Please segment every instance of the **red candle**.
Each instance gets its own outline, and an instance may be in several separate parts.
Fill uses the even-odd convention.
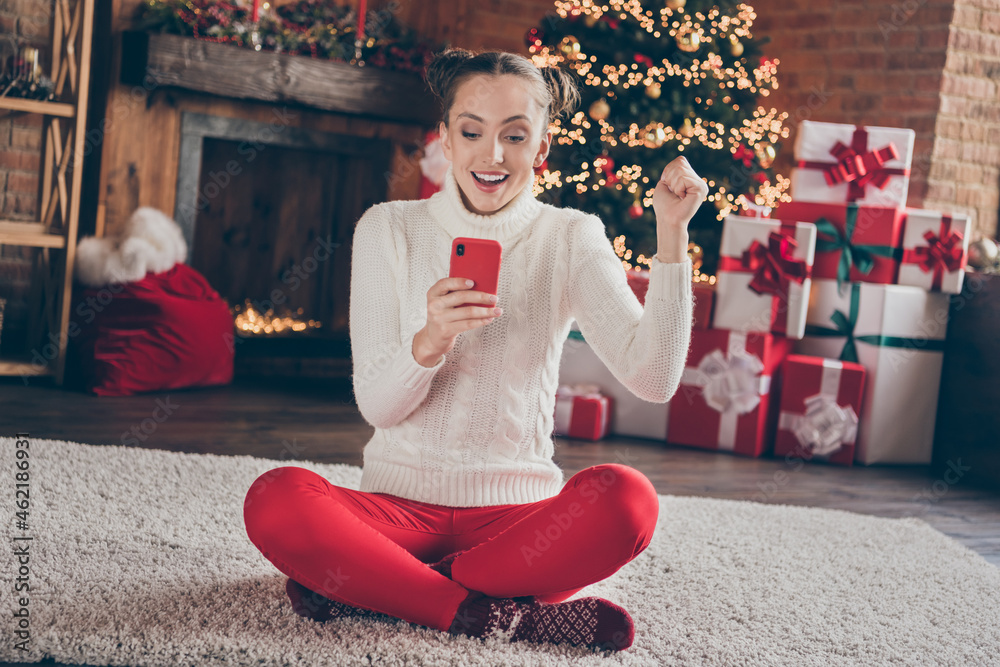
[[[367,6],[367,0],[359,0],[358,16],[357,21],[357,40],[363,40],[366,32],[364,31]]]
[[[253,0],[252,10],[252,14],[251,18],[252,22],[257,23],[259,19],[260,0]]]

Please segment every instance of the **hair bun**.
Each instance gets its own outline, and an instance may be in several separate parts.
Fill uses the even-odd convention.
[[[442,101],[450,83],[462,63],[472,58],[474,53],[465,49],[453,48],[442,52],[436,55],[427,66],[425,76],[426,81],[432,93]]]
[[[549,122],[552,122],[562,114],[569,114],[575,110],[581,99],[578,86],[574,75],[558,67],[549,67],[538,68],[548,87],[552,98],[549,111]]]

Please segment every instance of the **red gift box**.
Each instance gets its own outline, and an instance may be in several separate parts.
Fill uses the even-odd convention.
[[[715,298],[715,286],[707,283],[693,283],[692,288],[695,299],[693,311],[693,327],[697,329],[707,329],[711,327],[713,309]],[[628,282],[640,303],[644,305],[644,300],[649,284],[649,270],[630,270],[626,272]]]
[[[610,430],[610,416],[612,412],[613,400],[610,396],[602,395],[597,385],[585,384],[561,385],[557,390],[554,423],[554,434],[571,438],[596,441],[606,437]]]
[[[678,391],[669,403],[667,438],[668,443],[728,451],[747,456],[760,456],[768,446],[775,424],[776,412],[771,409],[772,381],[779,366],[791,350],[792,341],[780,335],[740,332],[718,329],[694,331],[685,368]]]
[[[860,282],[891,284],[896,282],[902,254],[905,209],[864,206],[853,204],[827,204],[791,201],[780,205],[773,217],[781,219],[815,223],[817,227],[817,241],[812,278],[837,279],[839,283]]]
[[[793,354],[788,356],[782,369],[783,383],[774,452],[775,456],[792,456],[850,466],[853,461],[864,388],[865,370],[860,364],[810,356]]]

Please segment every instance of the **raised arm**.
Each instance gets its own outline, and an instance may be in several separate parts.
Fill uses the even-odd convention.
[[[584,337],[613,374],[638,397],[653,402],[666,402],[673,396],[679,384],[690,342],[692,301],[691,265],[686,253],[688,240],[687,225],[708,194],[707,186],[683,156],[671,161],[663,170],[654,192],[653,203],[656,214],[658,252],[651,261],[649,286],[643,308],[631,292],[620,261],[607,238],[603,223],[593,215],[577,221],[571,235],[570,266],[570,296],[572,312]]]
[[[664,263],[654,258],[650,270],[650,282],[643,307],[638,301],[628,284],[625,271],[606,234],[604,224],[596,216],[588,215],[578,220],[571,239],[569,296],[571,313],[577,321],[581,332],[595,353],[622,384],[638,397],[651,402],[664,403],[672,397],[678,386],[689,346],[692,316],[691,263],[687,259],[678,263]]]

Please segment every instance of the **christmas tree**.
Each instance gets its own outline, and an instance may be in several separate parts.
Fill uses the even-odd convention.
[[[773,172],[772,165],[782,138],[788,137],[784,114],[759,104],[777,87],[777,61],[761,54],[762,39],[752,37],[751,28],[756,15],[749,4],[702,0],[667,0],[663,3],[614,0],[555,1],[555,9],[524,37],[536,66],[559,66],[576,74],[582,98],[580,109],[569,119],[558,119],[553,126],[553,142],[545,168],[536,177],[535,194],[560,206],[569,206],[596,214],[602,219],[626,268],[646,268],[656,249],[656,225],[652,205],[652,192],[666,164],[683,154],[710,186],[709,202],[703,205],[689,226],[692,242],[704,248],[704,272],[715,269],[722,218],[749,205],[773,206],[788,188],[788,180]]]

